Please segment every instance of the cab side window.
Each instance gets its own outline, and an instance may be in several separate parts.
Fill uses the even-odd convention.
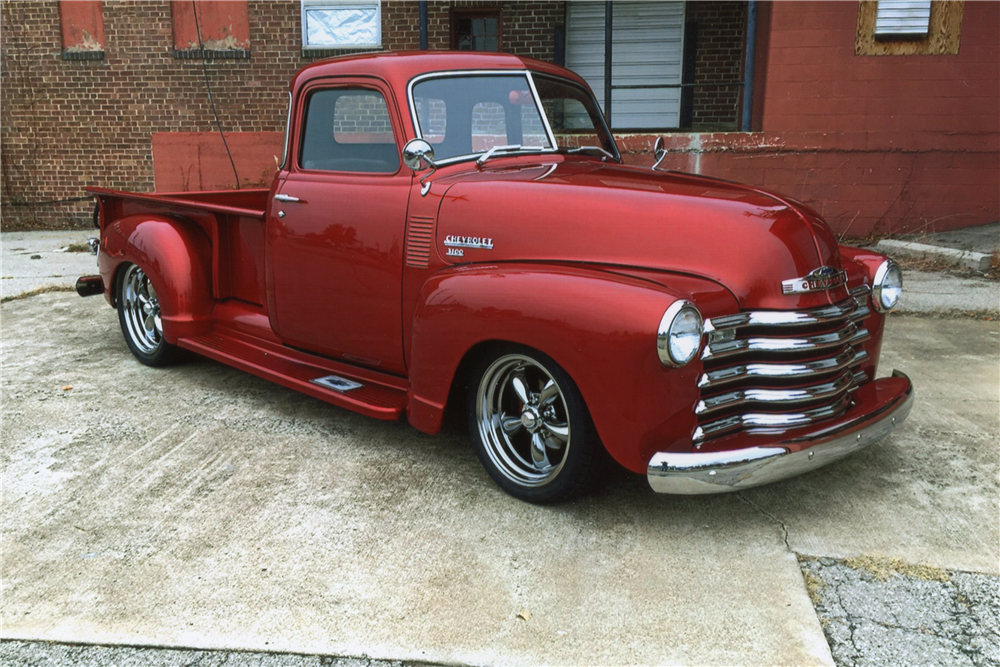
[[[359,88],[339,88],[314,91],[307,100],[299,162],[301,168],[311,170],[374,173],[395,173],[399,167],[399,157],[388,110],[384,97],[377,91]]]

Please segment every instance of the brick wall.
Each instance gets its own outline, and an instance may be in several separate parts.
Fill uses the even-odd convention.
[[[856,56],[857,3],[761,2],[763,40],[760,44],[755,109],[762,110],[763,133],[670,134],[667,166],[751,183],[795,197],[816,206],[836,230],[850,234],[945,229],[1000,220],[1000,3],[965,2],[958,55]],[[105,57],[100,60],[62,60],[58,2],[3,2],[0,26],[0,141],[0,207],[3,229],[89,225],[89,202],[43,203],[78,197],[89,184],[148,192],[154,188],[153,153],[175,152],[174,172],[154,179],[164,187],[211,187],[219,184],[192,171],[197,165],[215,180],[229,169],[206,97],[202,60],[174,59],[170,5],[166,0],[103,3]],[[243,183],[264,183],[272,170],[285,120],[287,83],[295,71],[315,58],[302,54],[299,2],[252,0],[247,3],[251,58],[208,61],[207,65],[221,122],[228,133]],[[562,2],[461,2],[463,8],[499,7],[503,13],[504,49],[522,55],[552,60],[555,28],[565,20]],[[417,2],[387,0],[382,3],[385,49],[417,49],[420,43]],[[430,49],[449,47],[451,1],[428,2]],[[688,16],[735,26],[746,3],[691,3]],[[697,77],[709,76],[714,62],[707,56],[737,48],[734,27],[704,38],[710,46],[697,61]],[[653,136],[620,137],[628,161],[649,164]],[[732,97],[708,97],[699,117],[708,126],[733,109]]]
[[[191,141],[189,171],[202,164],[201,150],[213,150],[216,128],[206,92],[202,59],[175,59],[170,3],[166,0],[103,3],[105,58],[98,60],[63,60],[59,2],[3,2],[0,26],[0,125],[2,132],[0,151],[0,225],[5,229],[89,226],[91,202],[64,200],[83,197],[87,185],[142,191],[154,190],[153,137],[182,132],[181,141],[160,140],[159,148],[183,151],[183,141]],[[262,161],[260,156],[275,153],[274,134],[283,131],[287,107],[287,84],[296,70],[323,55],[301,52],[300,4],[296,1],[252,0],[246,4],[251,57],[209,60],[207,68],[221,124],[229,135],[243,185],[265,183],[273,169],[273,157]],[[563,21],[564,4],[560,2],[460,3],[472,7],[501,7],[504,20],[504,51],[549,60],[553,58],[555,26]],[[419,49],[419,10],[416,1],[383,0],[383,47],[388,50]],[[428,2],[429,48],[449,49],[451,1]],[[195,187],[201,182],[199,173],[168,179],[173,183]],[[230,182],[228,158],[221,170],[214,158],[209,163]]]
[[[715,87],[710,84],[729,83],[742,81],[746,23],[747,2],[698,1],[688,3],[686,10],[686,23],[697,25],[694,71],[694,83],[699,85],[693,91],[691,128],[700,131],[735,130],[739,128],[742,95],[740,86]]]

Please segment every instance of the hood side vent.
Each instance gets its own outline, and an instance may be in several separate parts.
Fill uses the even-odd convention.
[[[433,239],[434,218],[426,216],[411,216],[408,222],[405,241],[406,249],[406,265],[415,268],[427,268],[429,264],[430,252]]]

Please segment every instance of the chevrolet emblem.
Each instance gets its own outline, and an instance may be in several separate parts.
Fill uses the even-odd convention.
[[[837,270],[828,266],[821,266],[803,277],[782,281],[782,294],[789,294],[802,293],[829,290],[844,285],[847,281],[846,272]]]

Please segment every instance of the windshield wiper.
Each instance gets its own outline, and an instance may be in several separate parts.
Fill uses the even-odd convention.
[[[549,149],[542,147],[525,147],[521,145],[504,145],[500,146],[493,146],[480,156],[477,160],[477,165],[482,165],[492,157],[497,155],[520,152],[541,152]]]
[[[615,156],[604,148],[597,146],[581,146],[579,147],[559,147],[556,152],[569,154],[572,153],[578,153],[586,151],[596,151],[613,160],[618,160]]]

